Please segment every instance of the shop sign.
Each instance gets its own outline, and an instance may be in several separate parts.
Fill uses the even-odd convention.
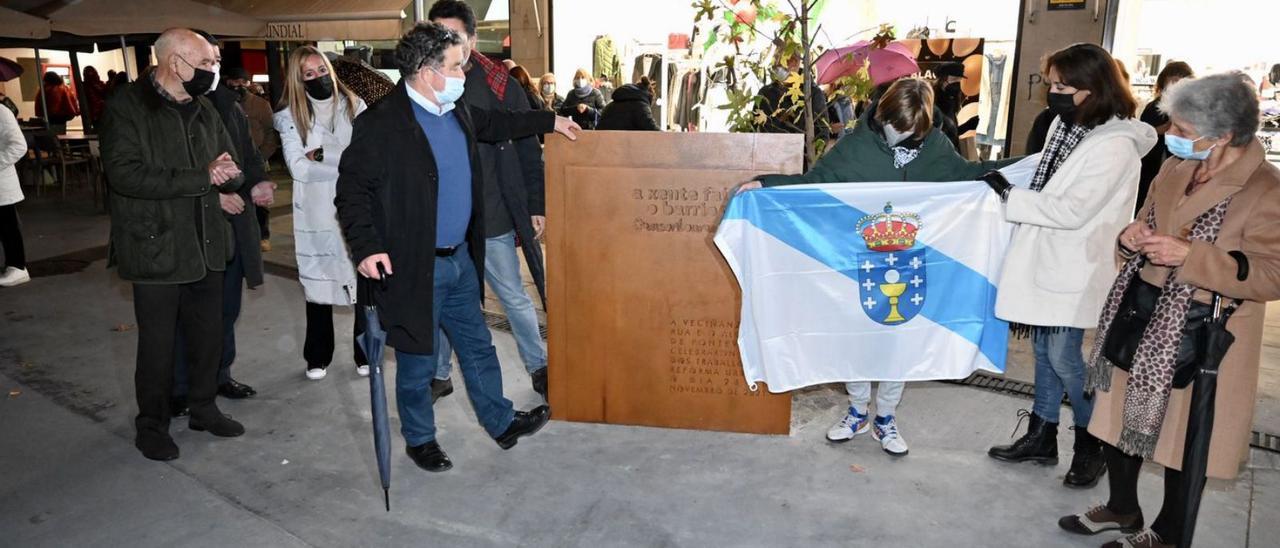
[[[1051,11],[1064,10],[1082,10],[1086,9],[1087,0],[1047,0],[1048,4],[1047,9]]]
[[[302,40],[306,38],[306,24],[301,22],[288,22],[286,23],[269,23],[266,30],[266,38],[270,40]]]

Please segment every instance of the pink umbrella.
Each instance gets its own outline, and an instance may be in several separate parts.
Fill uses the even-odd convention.
[[[828,84],[842,77],[857,73],[869,61],[868,71],[873,84],[877,85],[919,72],[919,68],[914,55],[906,46],[893,41],[882,48],[875,48],[872,41],[863,40],[846,47],[829,50],[823,53],[816,62],[819,84]]]

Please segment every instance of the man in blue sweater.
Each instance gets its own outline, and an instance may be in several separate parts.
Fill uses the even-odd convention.
[[[335,203],[340,223],[361,277],[360,295],[369,295],[397,358],[396,386],[398,407],[408,455],[423,469],[435,472],[447,470],[453,465],[437,441],[430,385],[435,370],[440,326],[451,335],[469,396],[479,422],[503,450],[543,427],[550,415],[545,404],[527,412],[517,411],[503,395],[500,366],[480,305],[485,246],[483,185],[476,152],[476,141],[497,142],[556,130],[574,139],[578,126],[548,112],[503,112],[468,109],[458,102],[464,88],[462,38],[439,24],[421,23],[403,37],[395,51],[395,60],[403,77],[396,90],[356,119],[352,139],[341,160]]]

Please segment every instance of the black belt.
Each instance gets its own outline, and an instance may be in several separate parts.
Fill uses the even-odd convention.
[[[435,248],[435,257],[450,257],[456,254],[460,246],[453,246],[455,247],[441,248]]]

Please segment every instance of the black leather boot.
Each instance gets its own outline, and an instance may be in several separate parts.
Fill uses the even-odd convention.
[[[989,451],[989,456],[998,460],[1009,462],[1033,462],[1046,465],[1056,465],[1058,461],[1057,438],[1057,432],[1058,424],[1049,422],[1035,414],[1024,410],[1019,412],[1019,424],[1024,417],[1030,417],[1030,422],[1027,433],[1012,444],[992,447]]]
[[[1070,470],[1064,478],[1064,486],[1076,488],[1092,488],[1106,471],[1106,462],[1100,440],[1093,436],[1084,427],[1074,427],[1075,437],[1073,449],[1074,453]]]

